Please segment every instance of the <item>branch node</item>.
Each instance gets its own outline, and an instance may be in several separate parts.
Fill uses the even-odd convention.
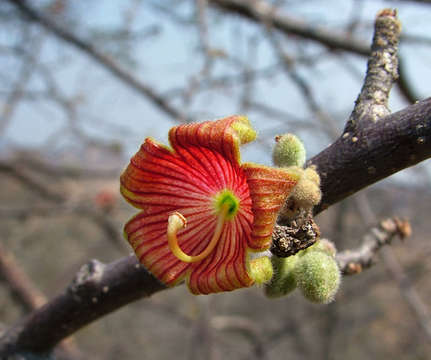
[[[82,266],[75,276],[68,288],[68,291],[74,295],[77,300],[80,300],[78,293],[84,289],[88,290],[96,287],[102,279],[106,265],[95,259],[92,259],[86,264]]]
[[[365,237],[361,246],[354,250],[347,250],[337,254],[336,258],[340,268],[344,275],[351,275],[360,273],[364,269],[370,267],[374,262],[374,257],[377,252],[382,246],[390,244],[395,236],[399,236],[401,240],[411,235],[411,227],[408,221],[395,217],[382,220],[378,227],[373,227]]]

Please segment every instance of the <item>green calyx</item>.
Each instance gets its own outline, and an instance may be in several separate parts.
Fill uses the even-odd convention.
[[[225,189],[220,192],[216,195],[214,199],[214,203],[216,214],[220,214],[225,211],[226,213],[225,220],[231,220],[237,214],[239,207],[239,199],[229,190]]]
[[[254,280],[256,285],[261,285],[269,282],[273,276],[273,267],[270,258],[266,256],[262,256],[264,257],[257,258],[250,261],[248,270],[250,277]]]

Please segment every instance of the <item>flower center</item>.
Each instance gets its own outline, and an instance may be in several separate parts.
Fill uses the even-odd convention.
[[[224,189],[217,194],[214,199],[214,205],[216,214],[220,215],[224,211],[226,211],[225,220],[231,220],[235,216],[238,211],[239,207],[239,200],[229,189]],[[228,210],[222,210],[226,208]]]
[[[202,260],[206,257],[213,251],[219,240],[222,233],[225,222],[232,219],[237,213],[239,206],[239,199],[230,191],[226,189],[217,194],[214,199],[214,204],[217,217],[216,227],[213,235],[207,247],[198,255],[193,256],[185,253],[180,247],[178,243],[177,232],[186,227],[187,221],[185,217],[180,212],[175,212],[169,216],[168,220],[167,235],[169,248],[176,257],[182,261],[189,263],[196,262]]]

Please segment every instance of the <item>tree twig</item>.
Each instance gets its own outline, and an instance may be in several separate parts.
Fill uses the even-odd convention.
[[[431,97],[394,114],[390,114],[387,104],[390,90],[397,77],[397,49],[400,33],[400,24],[394,10],[384,9],[377,15],[371,56],[368,65],[365,81],[357,100],[353,111],[347,123],[343,134],[330,146],[308,162],[308,165],[316,164],[322,181],[322,202],[314,209],[317,214],[330,205],[375,182],[426,159],[431,156]],[[328,194],[335,194],[334,199]],[[321,168],[324,163],[325,170]]]
[[[32,48],[28,52],[23,55],[23,59],[20,71],[19,72],[16,81],[8,95],[0,115],[0,136],[2,136],[6,130],[13,116],[15,110],[23,96],[25,89],[33,74],[35,66],[38,60],[38,56],[43,42],[43,37],[40,33],[36,39],[27,39],[31,40]]]
[[[393,84],[398,79],[398,60],[397,56],[399,39],[401,30],[401,25],[397,17],[396,10],[384,9],[378,13],[375,23],[375,28],[371,51],[371,55],[368,61],[366,77],[352,113],[345,127],[344,133],[355,133],[356,125],[365,126],[366,121],[374,122],[390,114],[388,104],[389,94]]]
[[[122,82],[150,100],[160,110],[171,117],[177,120],[187,121],[191,120],[170,104],[167,100],[148,85],[142,82],[123,68],[109,56],[102,53],[96,47],[63,28],[46,16],[40,13],[29,5],[26,0],[7,0],[12,4],[16,6],[21,12],[31,20],[41,25],[55,36],[80,50],[93,60],[102,66]]]
[[[332,49],[342,50],[362,55],[368,56],[370,52],[370,46],[365,42],[353,38],[347,33],[338,33],[324,27],[318,26],[314,26],[306,22],[289,16],[278,11],[268,2],[259,0],[255,1],[241,0],[209,0],[209,4],[217,7],[225,11],[236,13],[256,22],[260,22],[264,18],[268,19],[274,28],[283,32],[296,35],[303,38],[316,41]]]
[[[65,200],[64,195],[52,189],[44,182],[40,180],[18,164],[11,163],[4,161],[0,161],[0,171],[8,174],[13,177],[24,185],[40,195],[44,198],[51,201],[57,202],[61,202]]]
[[[246,0],[209,0],[209,4],[219,8],[224,11],[237,14],[255,22],[261,22],[263,18],[266,22],[271,23],[274,28],[279,31],[286,34],[292,34],[321,44],[332,50],[341,50],[363,56],[370,56],[370,46],[364,41],[353,37],[349,31],[344,32],[337,32],[325,27],[320,26],[316,26],[310,23],[287,15],[275,10],[274,6],[268,2],[261,0],[250,1]],[[401,68],[398,85],[402,95],[413,104],[416,97],[412,93],[407,85],[407,78]]]
[[[423,330],[423,334],[426,341],[431,342],[431,315],[428,310],[426,305],[422,300],[409,277],[405,272],[403,268],[393,253],[391,248],[387,248],[381,251],[382,258],[385,265],[390,274],[397,284],[401,294],[415,316],[417,322]],[[364,224],[368,224],[372,222],[375,217],[375,215],[369,201],[364,193],[356,198],[360,215]],[[410,228],[406,226],[406,232],[410,233]]]
[[[17,263],[15,258],[12,253],[8,252],[0,242],[0,275],[7,283],[10,289],[24,309],[27,311],[33,310],[43,305],[47,300],[44,295],[33,283],[22,269]]]
[[[402,239],[411,235],[411,230],[409,222],[405,220],[401,220],[397,218],[389,218],[382,221],[377,227],[373,227],[365,236],[363,242],[360,247],[354,250],[348,250],[341,252],[336,255],[336,259],[341,270],[344,275],[350,275],[359,273],[373,265],[375,259],[375,255],[382,246],[390,244],[395,237],[399,237]]]

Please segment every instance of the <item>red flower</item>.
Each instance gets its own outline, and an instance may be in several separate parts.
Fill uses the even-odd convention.
[[[125,225],[125,235],[140,261],[151,273],[168,286],[173,286],[186,279],[191,293],[204,294],[231,290],[252,285],[250,262],[247,255],[247,251],[262,251],[268,249],[277,214],[281,206],[298,180],[298,175],[289,171],[248,163],[240,164],[239,145],[255,140],[256,134],[246,117],[232,116],[221,120],[177,126],[170,130],[169,139],[172,149],[147,138],[121,177],[121,193],[129,203],[142,210]]]

